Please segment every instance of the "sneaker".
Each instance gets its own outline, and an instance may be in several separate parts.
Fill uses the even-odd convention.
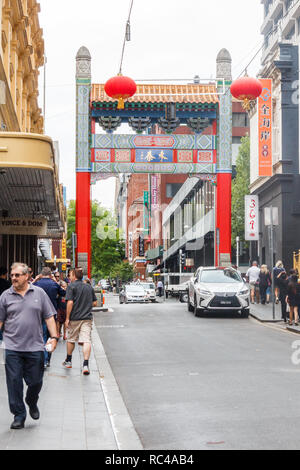
[[[84,367],[83,365],[83,372],[82,370],[83,374],[84,375],[89,375],[90,373],[89,367],[85,365]]]
[[[72,367],[72,362],[68,361],[65,360],[62,364],[65,368],[71,369]]]

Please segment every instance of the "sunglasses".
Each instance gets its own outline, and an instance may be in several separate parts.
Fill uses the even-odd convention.
[[[19,278],[20,276],[24,276],[28,274],[22,274],[16,273],[18,274],[12,274],[11,273],[10,278],[15,278],[13,277]]]

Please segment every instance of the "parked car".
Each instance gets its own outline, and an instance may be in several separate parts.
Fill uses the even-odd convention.
[[[150,282],[141,282],[140,284],[136,284],[142,286],[146,292],[148,300],[152,302],[155,302],[156,300],[156,291],[154,283]]]
[[[195,316],[199,316],[203,313],[216,312],[240,312],[243,317],[248,317],[250,309],[249,306],[249,289],[238,272],[232,268],[216,267],[199,267],[194,276],[188,283],[188,310],[194,312]]]
[[[132,302],[145,302],[149,299],[147,299],[147,295],[144,288],[140,285],[131,284],[123,287],[123,288],[119,295],[119,300],[120,304]]]

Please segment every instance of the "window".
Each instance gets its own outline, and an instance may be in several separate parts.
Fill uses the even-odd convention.
[[[292,40],[294,38],[295,34],[295,27],[294,25],[290,32],[286,35],[286,40]]]
[[[166,185],[166,197],[169,198],[173,198],[179,190],[181,188],[182,184],[183,183],[169,183],[167,184]]]
[[[237,137],[232,137],[232,144],[236,144],[240,145],[241,143],[241,137],[239,137],[235,136]]]
[[[233,113],[232,120],[232,126],[235,127],[249,127],[249,118],[247,113]]]

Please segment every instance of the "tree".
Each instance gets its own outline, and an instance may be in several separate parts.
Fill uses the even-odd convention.
[[[250,140],[249,136],[241,138],[241,146],[240,146],[236,164],[236,176],[232,183],[232,246],[236,249],[236,237],[239,236],[240,240],[244,240],[245,211],[244,208],[244,197],[249,194],[250,176]]]
[[[119,278],[121,281],[126,282],[132,281],[136,274],[132,265],[127,262],[120,262],[122,263],[115,264],[112,269],[111,273],[113,278]]]
[[[120,233],[119,229],[117,229],[114,214],[109,210],[102,207],[98,201],[93,201],[91,205],[91,250],[92,256],[91,265],[92,276],[98,278],[105,278],[111,276],[111,272],[114,265],[122,262],[125,256],[125,245]],[[71,200],[68,207],[67,214],[67,241],[68,247],[72,247],[72,232],[75,232],[75,222],[76,204],[74,200]]]

